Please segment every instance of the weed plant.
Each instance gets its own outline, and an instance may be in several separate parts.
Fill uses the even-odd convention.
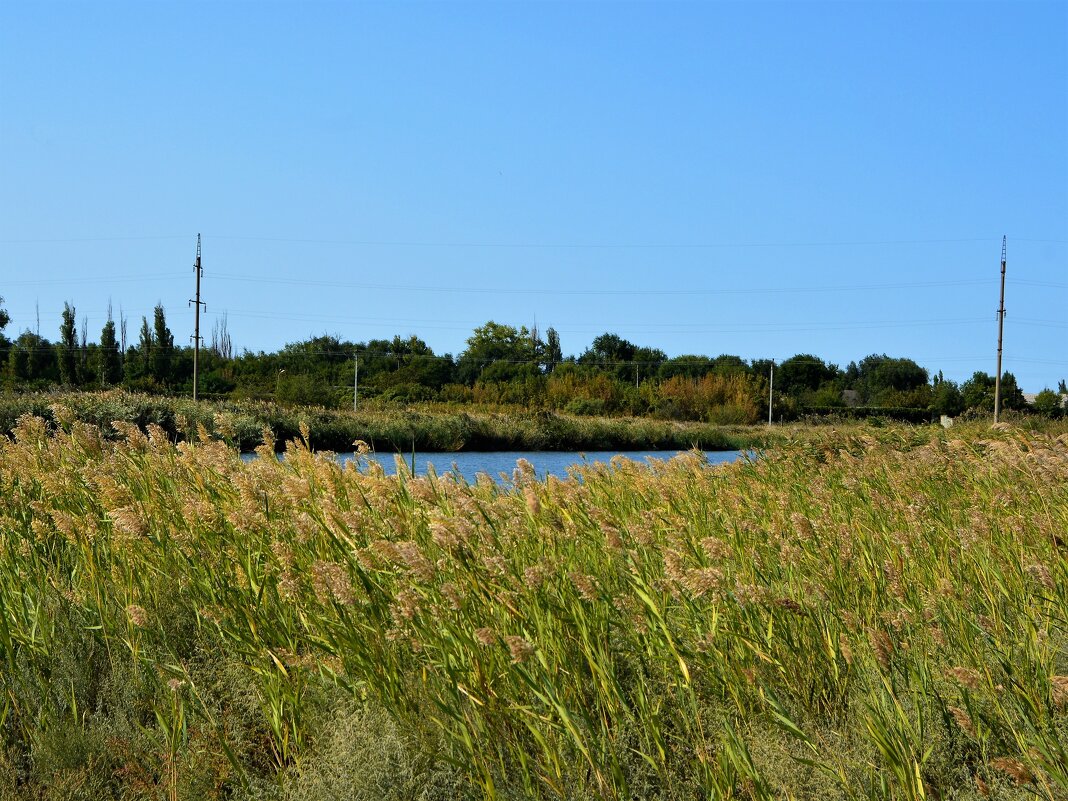
[[[445,475],[386,475],[372,463],[364,472],[311,451],[309,429],[286,447],[287,458],[241,462],[236,447],[203,427],[177,446],[159,423],[118,422],[107,432],[57,404],[49,412],[54,431],[39,417],[23,416],[0,450],[0,798],[314,799],[1065,799],[1068,783],[1068,436],[1011,428],[825,430],[751,459],[713,468],[695,454],[642,466],[625,460],[574,469],[571,479],[539,481],[522,461],[507,484]],[[269,431],[260,452],[275,452]]]

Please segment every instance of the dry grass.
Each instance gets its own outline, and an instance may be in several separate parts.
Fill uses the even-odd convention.
[[[232,448],[207,436],[174,447],[163,433],[124,425],[118,443],[56,408],[61,431],[50,435],[40,419],[21,419],[14,441],[0,439],[0,675],[2,681],[0,794],[29,798],[752,798],[1064,798],[1068,792],[1068,437],[1012,429],[873,429],[813,434],[753,461],[712,468],[693,455],[649,467],[626,462],[577,470],[573,480],[540,482],[520,463],[511,488],[438,476],[362,474],[291,442],[284,463],[269,457],[244,465]]]

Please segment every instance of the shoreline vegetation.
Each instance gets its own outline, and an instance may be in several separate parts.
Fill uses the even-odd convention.
[[[243,452],[251,452],[263,443],[265,429],[279,450],[287,441],[301,437],[301,425],[307,425],[311,449],[350,452],[358,440],[383,453],[530,450],[685,450],[693,448],[710,451],[741,450],[764,447],[778,437],[765,427],[657,420],[634,417],[594,417],[502,407],[476,410],[429,404],[405,408],[366,404],[366,409],[342,411],[317,407],[289,407],[267,401],[206,401],[112,390],[101,392],[49,392],[0,395],[0,433],[11,435],[22,415],[38,416],[54,429],[58,408],[73,419],[99,427],[110,436],[117,436],[111,424],[116,421],[136,425],[143,431],[155,425],[173,442],[199,438],[198,427],[227,441]]]
[[[579,480],[540,480],[520,461],[515,485],[347,468],[308,448],[309,428],[287,445],[286,458],[242,461],[235,447],[206,434],[177,444],[157,424],[119,423],[113,438],[53,398],[53,422],[22,415],[11,438],[0,439],[0,798],[102,798],[241,801],[542,799],[546,801],[869,800],[1065,798],[1068,790],[1068,423],[1046,421],[1039,430],[976,423],[956,427],[864,426],[794,430],[760,458],[711,467],[690,453],[664,462],[578,466]],[[108,418],[132,398],[105,398]]]
[[[73,303],[64,303],[59,342],[52,342],[27,328],[12,342],[2,332],[11,321],[0,300],[0,385],[11,392],[96,391],[119,387],[134,392],[245,403],[263,402],[338,410],[350,409],[356,396],[373,406],[443,408],[454,413],[506,406],[526,412],[571,417],[612,418],[629,417],[735,426],[758,426],[773,412],[775,420],[791,422],[824,416],[847,419],[878,418],[920,424],[968,412],[993,412],[997,380],[980,370],[959,384],[909,358],[873,353],[842,368],[813,354],[799,353],[779,362],[764,358],[744,359],[735,354],[669,356],[658,348],[639,345],[608,331],[596,337],[582,353],[564,356],[558,333],[551,327],[544,332],[490,321],[475,328],[459,355],[437,353],[417,335],[356,342],[325,334],[285,345],[278,352],[235,351],[223,318],[212,334],[211,345],[198,351],[175,345],[162,304],[155,306],[152,324],[143,316],[137,343],[126,340],[127,320],[107,319],[97,343],[88,343],[84,322],[79,336]],[[1068,413],[1068,386],[1062,378],[1055,391],[1047,387],[1028,400],[1011,372],[1001,374],[1001,408],[1057,418]],[[452,434],[467,446],[486,438],[481,426]],[[558,439],[559,432],[527,433],[536,442]],[[445,436],[436,438],[446,450],[455,448]],[[582,427],[572,419],[572,439]]]

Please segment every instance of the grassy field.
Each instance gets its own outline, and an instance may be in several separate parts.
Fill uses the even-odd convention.
[[[288,407],[263,401],[215,402],[114,391],[103,392],[76,392],[0,394],[0,433],[11,433],[22,415],[35,414],[54,426],[53,406],[59,402],[77,420],[101,427],[111,435],[112,421],[130,422],[144,430],[153,424],[173,440],[197,439],[199,426],[224,437],[245,452],[253,450],[264,442],[264,429],[279,445],[299,435],[301,424],[309,427],[312,450],[351,451],[355,440],[363,440],[382,453],[421,451],[601,450],[687,449],[736,450],[759,446],[768,442],[767,428],[633,418],[585,417],[545,411],[533,412],[513,407],[484,408],[448,407],[438,403],[404,408],[366,404],[357,412],[308,407]]]
[[[297,440],[283,462],[268,457],[243,465],[234,448],[209,436],[174,446],[164,430],[119,423],[117,441],[56,406],[52,433],[41,419],[22,418],[11,441],[0,436],[0,797],[15,799],[721,799],[1064,799],[1068,792],[1068,432],[1010,429],[867,428],[811,433],[750,461],[712,468],[693,455],[648,467],[624,461],[575,471],[578,480],[537,482],[520,463],[512,487],[343,469]]]

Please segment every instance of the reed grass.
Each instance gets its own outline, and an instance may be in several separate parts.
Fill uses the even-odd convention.
[[[201,401],[112,390],[103,392],[0,394],[0,433],[10,434],[24,414],[38,416],[54,427],[53,405],[62,404],[77,420],[95,425],[112,434],[112,421],[132,422],[144,431],[153,424],[173,441],[195,439],[198,426],[222,435],[246,453],[261,445],[265,428],[278,446],[298,436],[302,425],[309,426],[311,448],[351,452],[354,440],[366,441],[382,452],[438,451],[567,450],[630,450],[667,449],[740,450],[765,444],[770,438],[763,427],[726,426],[635,418],[586,417],[546,411],[528,411],[513,407],[467,409],[436,404],[402,407],[365,404],[359,411],[343,411],[314,407],[290,407],[263,401]]]
[[[242,462],[235,447],[207,431],[176,446],[162,427],[116,423],[117,440],[58,404],[50,412],[55,431],[40,418],[22,417],[0,447],[0,794],[12,798],[180,798],[893,799],[1066,798],[1068,783],[1068,436],[1005,426],[939,430],[890,427],[819,432],[736,464],[711,467],[695,454],[644,466],[623,460],[575,469],[570,480],[538,481],[521,461],[509,486],[432,474],[418,478],[342,466],[310,449],[311,431],[287,445],[287,458]]]

